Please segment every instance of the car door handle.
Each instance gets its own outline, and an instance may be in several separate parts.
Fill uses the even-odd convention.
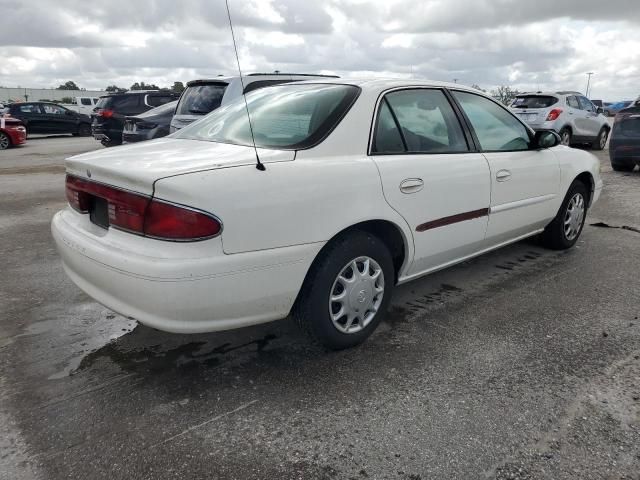
[[[422,179],[418,178],[409,178],[402,181],[399,188],[401,192],[407,194],[416,193],[423,189],[424,183]]]
[[[507,170],[501,170],[497,172],[496,177],[497,181],[499,182],[503,182],[509,180],[511,177],[511,172]]]

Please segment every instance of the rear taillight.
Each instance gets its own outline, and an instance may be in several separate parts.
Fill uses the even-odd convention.
[[[546,121],[553,121],[557,119],[563,111],[562,109],[556,108],[550,111],[546,119]]]
[[[96,116],[104,118],[109,118],[113,117],[114,113],[114,111],[113,110],[105,109],[98,109],[96,112]]]
[[[223,226],[218,219],[206,213],[187,207],[170,203],[143,195],[82,179],[68,174],[66,180],[66,193],[70,206],[81,213],[89,213],[96,198],[106,200],[109,225],[124,230],[137,234],[164,240],[183,241],[194,241],[214,237],[220,234]]]

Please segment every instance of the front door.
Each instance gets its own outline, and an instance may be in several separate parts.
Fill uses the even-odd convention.
[[[53,104],[43,103],[41,106],[45,115],[45,122],[47,130],[47,133],[75,133],[77,129],[75,113],[61,106]]]
[[[490,201],[490,179],[488,163],[482,154],[474,151],[445,93],[439,89],[414,88],[389,91],[379,103],[371,151],[380,173],[385,197],[388,203],[403,216],[411,228],[414,237],[415,255],[407,274],[413,276],[441,267],[478,251],[483,243],[487,226]]]
[[[487,233],[487,246],[492,246],[530,233],[545,226],[556,214],[558,207],[558,194],[560,179],[560,170],[558,161],[553,152],[547,149],[532,149],[532,136],[527,128],[512,114],[505,108],[488,98],[468,92],[456,91],[452,93],[459,103],[473,129],[477,140],[489,164],[491,175],[491,196],[489,222]]]

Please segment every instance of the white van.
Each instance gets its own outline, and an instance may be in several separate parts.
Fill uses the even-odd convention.
[[[245,93],[264,87],[297,81],[326,78],[338,78],[337,76],[329,75],[299,74],[287,73],[253,73],[242,77],[242,83],[239,76],[223,77],[189,81],[180,98],[170,128],[171,133],[176,131],[216,109],[230,102]]]
[[[98,103],[99,97],[74,97],[72,104],[61,104],[67,108],[82,114],[91,115],[97,103]]]

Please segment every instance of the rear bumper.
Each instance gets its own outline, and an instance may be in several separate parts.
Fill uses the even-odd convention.
[[[86,293],[105,306],[125,316],[132,317],[153,328],[176,333],[193,333],[226,330],[261,323],[285,317],[291,309],[308,269],[323,244],[302,245],[242,254],[228,255],[223,253],[220,238],[188,244],[180,244],[139,237],[113,229],[105,230],[90,223],[88,217],[68,209],[57,213],[52,220],[52,233],[67,274]]]

